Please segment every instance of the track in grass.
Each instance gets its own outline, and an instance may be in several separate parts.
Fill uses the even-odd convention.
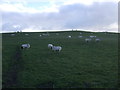
[[[2,77],[5,78],[5,82],[3,84],[3,88],[7,88],[20,86],[19,85],[18,79],[17,81],[19,71],[22,69],[23,65],[22,62],[23,64],[22,59],[22,53],[19,47],[17,47],[16,49],[15,56],[14,54],[12,61],[11,59],[12,64],[8,71],[5,75],[5,76]]]

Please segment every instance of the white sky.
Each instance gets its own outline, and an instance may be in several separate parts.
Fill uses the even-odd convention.
[[[95,31],[95,30],[102,31],[110,31],[117,32],[118,30],[118,24],[117,19],[118,15],[117,11],[118,3],[119,0],[1,0],[0,5],[0,9],[2,13],[2,22],[3,31],[7,31],[7,29],[11,29],[11,31],[15,31],[16,30],[15,25],[19,26],[19,29],[25,30],[27,29],[28,31],[38,29],[36,30],[43,29],[49,29],[53,30],[57,29],[61,29],[61,30],[69,28],[74,29],[72,28],[79,29],[88,29]],[[98,18],[101,20],[97,21],[97,19]],[[77,21],[79,25],[76,25]],[[33,21],[29,20],[32,18]],[[89,22],[93,21],[92,24]],[[23,26],[26,24],[28,26]],[[81,18],[84,17],[85,19]],[[95,23],[100,22],[97,24]],[[76,17],[71,17],[74,16]],[[103,22],[102,20],[103,18]],[[86,23],[87,21],[87,25]],[[11,26],[12,24],[12,28]]]
[[[0,4],[0,9],[3,11],[7,11],[12,12],[10,11],[19,12],[27,12],[31,13],[44,12],[57,12],[59,11],[58,8],[59,7],[63,5],[70,5],[78,3],[83,4],[88,6],[93,4],[95,2],[103,3],[105,2],[109,2],[118,3],[119,0],[2,0]],[[40,5],[41,6],[34,5],[36,4],[39,3]]]

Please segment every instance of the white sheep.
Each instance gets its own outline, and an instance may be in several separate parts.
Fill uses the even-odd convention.
[[[90,38],[95,38],[97,36],[90,36]]]
[[[15,34],[11,34],[11,36],[15,36]]]
[[[96,38],[98,36],[88,36],[91,38]]]
[[[96,38],[95,41],[97,42],[102,41],[98,38]]]
[[[48,48],[52,49],[53,45],[52,44],[48,44]]]
[[[56,35],[59,35],[59,33],[56,33]]]
[[[78,36],[78,38],[82,38],[84,36]]]
[[[41,37],[43,35],[38,35]]]
[[[90,42],[92,40],[90,38],[86,38],[85,40],[86,42]]]
[[[24,48],[30,48],[30,44],[22,44],[21,46],[22,50]]]
[[[26,36],[30,34],[25,34]]]
[[[44,36],[49,36],[49,33],[44,34],[46,33],[41,34]]]
[[[53,51],[57,51],[59,52],[63,49],[62,48],[61,46],[53,46],[52,49]]]
[[[68,38],[69,38],[73,37],[69,35]]]

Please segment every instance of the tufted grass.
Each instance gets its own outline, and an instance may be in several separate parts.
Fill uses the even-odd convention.
[[[8,32],[7,34],[3,34],[2,40],[2,51],[3,57],[2,55],[3,76],[3,87],[9,87],[30,88],[43,88],[47,87],[52,88],[117,88],[118,86],[118,38],[118,34],[110,33],[104,34],[106,33],[94,33],[92,34],[88,32],[82,32],[83,38],[78,38],[79,32],[75,31],[77,32],[60,32],[58,36],[56,33],[50,33],[50,36],[45,36],[39,37],[40,33],[31,33],[30,32],[28,36],[25,36],[25,33],[18,33],[14,36],[11,36]],[[11,67],[13,67],[17,59],[15,57],[16,52],[16,48],[17,46],[20,50],[22,55],[20,55],[21,57],[21,62],[18,62],[23,65],[21,66],[20,66],[18,71],[17,72],[17,84],[16,84],[12,86],[7,86],[7,84],[5,84],[9,79],[6,74],[7,74]],[[54,45],[58,45],[62,46],[62,50],[60,53],[54,52],[47,48],[47,44],[48,44],[51,43]],[[93,41],[89,43],[85,43],[84,39],[91,35],[95,35],[102,40],[101,41],[97,43]],[[25,43],[29,43],[31,45],[31,49],[22,50],[20,49],[20,45]],[[69,35],[73,36],[71,37],[73,38],[65,38]],[[14,83],[14,78],[13,81]]]

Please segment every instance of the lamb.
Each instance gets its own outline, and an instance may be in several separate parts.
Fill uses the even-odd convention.
[[[63,49],[62,48],[61,46],[53,46],[52,49],[53,51],[57,51],[59,52]]]
[[[92,40],[90,38],[86,38],[85,40],[86,42],[90,42]]]
[[[22,44],[21,47],[21,49],[28,48],[30,48],[30,44]]]
[[[52,44],[48,44],[48,48],[52,49],[53,45]]]

